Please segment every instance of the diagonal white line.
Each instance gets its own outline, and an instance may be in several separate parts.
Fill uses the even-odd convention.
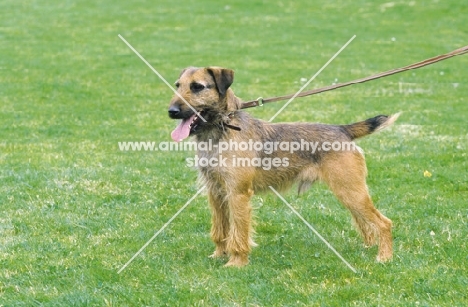
[[[332,245],[317,232],[312,225],[305,220],[285,199],[271,186],[268,187],[287,205],[302,221],[303,221],[305,225],[315,233],[327,246],[330,249],[351,269],[354,273],[357,273],[357,270],[352,266],[334,249]]]
[[[131,257],[131,259],[116,273],[120,274],[137,256],[155,239],[172,221],[190,204],[202,191],[206,187],[204,186],[198,190],[195,195],[192,196],[183,207],[179,209],[169,221],[158,231],[154,234],[152,238],[145,243],[135,255]]]
[[[169,83],[160,73],[149,64],[133,46],[129,43],[119,34],[118,33],[118,37],[136,54],[153,72],[171,89],[180,99],[186,103],[189,108],[200,118],[205,122],[207,122],[201,115],[198,111],[197,111],[179,94]]]
[[[331,58],[321,67],[317,73],[310,78],[299,90],[295,95],[286,102],[284,106],[267,122],[272,122],[300,93],[321,73],[344,49],[349,45],[356,36],[355,34],[346,44],[341,47],[339,51],[335,53],[335,55]]]

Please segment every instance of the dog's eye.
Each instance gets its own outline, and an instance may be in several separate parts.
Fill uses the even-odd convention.
[[[206,87],[202,84],[194,82],[190,84],[190,88],[192,92],[199,92],[205,89]]]

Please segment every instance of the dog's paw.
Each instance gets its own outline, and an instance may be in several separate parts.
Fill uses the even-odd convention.
[[[392,258],[393,251],[392,250],[392,244],[390,240],[390,243],[384,244],[381,242],[380,241],[379,249],[376,261],[382,263],[390,261]]]
[[[225,264],[225,267],[242,267],[248,264],[249,263],[248,256],[246,255],[232,255],[229,260],[228,263]]]

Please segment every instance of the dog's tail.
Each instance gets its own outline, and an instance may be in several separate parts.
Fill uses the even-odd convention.
[[[367,119],[367,120],[355,123],[349,125],[345,125],[341,126],[351,137],[353,139],[359,138],[381,130],[393,124],[397,119],[400,116],[401,112],[390,116],[384,115],[379,115],[375,117]]]

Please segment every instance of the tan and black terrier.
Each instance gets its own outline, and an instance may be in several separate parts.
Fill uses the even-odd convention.
[[[178,94],[173,97],[168,110],[170,118],[182,120],[172,133],[172,138],[178,142],[192,135],[197,142],[209,142],[213,144],[211,150],[198,150],[197,157],[211,162],[222,159],[219,163],[207,163],[198,166],[202,183],[206,185],[209,201],[212,211],[212,222],[211,237],[217,247],[211,257],[230,256],[226,266],[243,266],[249,263],[248,256],[254,243],[252,239],[252,211],[250,200],[254,193],[266,191],[271,187],[280,191],[289,188],[296,182],[301,193],[317,180],[325,182],[344,206],[351,212],[356,227],[362,235],[366,246],[371,246],[378,243],[378,253],[377,260],[382,262],[390,260],[392,256],[392,237],[391,232],[392,222],[375,208],[369,195],[366,180],[367,169],[363,155],[358,147],[338,148],[341,146],[330,148],[330,144],[348,144],[357,138],[367,135],[391,125],[397,118],[399,114],[388,116],[381,115],[357,123],[346,125],[332,125],[309,123],[282,123],[274,124],[253,118],[247,113],[240,110],[241,100],[235,96],[230,87],[233,82],[234,74],[233,70],[216,67],[200,68],[190,68],[183,70],[176,84]],[[268,151],[248,146],[238,145],[257,144],[281,144],[273,150]],[[316,144],[315,150],[294,147],[294,151],[289,147],[285,150],[284,144]],[[221,149],[221,143],[230,145]],[[265,160],[270,167],[265,167]]]

